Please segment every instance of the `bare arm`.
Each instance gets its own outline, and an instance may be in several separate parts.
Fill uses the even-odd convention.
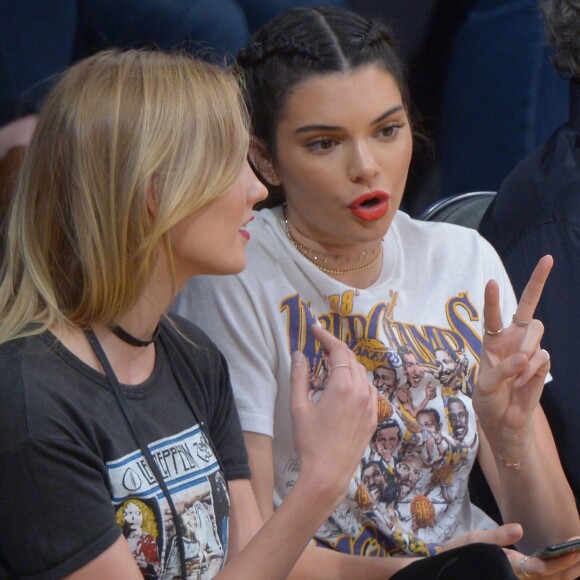
[[[272,514],[274,510],[273,501],[274,479],[272,439],[266,435],[249,432],[244,432],[244,438],[249,457],[250,467],[252,475],[251,483],[258,505],[261,514],[264,521],[268,519]]]
[[[478,415],[481,438],[481,465],[493,491],[505,521],[520,522],[524,529],[524,538],[518,545],[530,552],[548,543],[562,541],[580,533],[580,523],[572,492],[565,478],[550,429],[539,402],[549,368],[549,355],[539,347],[543,329],[541,322],[531,319],[552,264],[551,257],[545,257],[539,263],[523,293],[516,312],[516,318],[526,322],[518,324],[512,323],[500,333],[486,334],[478,382],[473,397],[474,407]],[[504,326],[502,315],[499,309],[499,291],[496,283],[490,282],[486,288],[485,301],[485,327],[493,331]]]

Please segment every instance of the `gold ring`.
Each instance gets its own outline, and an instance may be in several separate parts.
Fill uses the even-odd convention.
[[[531,321],[526,321],[517,317],[515,313],[512,317],[512,323],[518,326],[522,327],[526,327],[530,322]]]
[[[493,331],[486,329],[485,328],[485,333],[492,336],[496,336],[501,334],[504,330],[504,328],[502,327],[498,330]]]
[[[344,367],[345,368],[350,368],[350,364],[348,363],[339,363],[330,367],[330,372],[331,372],[336,368]]]
[[[547,359],[546,363],[549,363],[551,359],[549,352],[545,349],[541,349],[543,353],[544,351],[545,355],[546,353]]]
[[[526,555],[521,558],[519,565],[519,570],[522,575],[527,578],[531,577],[526,570],[526,566],[529,556]]]

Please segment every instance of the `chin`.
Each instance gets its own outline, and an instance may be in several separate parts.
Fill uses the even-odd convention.
[[[244,253],[243,258],[219,265],[222,266],[211,274],[220,275],[233,275],[238,274],[244,270],[247,264],[247,259]]]

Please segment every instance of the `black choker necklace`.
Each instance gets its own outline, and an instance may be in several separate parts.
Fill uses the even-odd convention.
[[[139,347],[144,347],[148,346],[154,342],[158,336],[160,328],[158,323],[156,327],[150,340],[142,340],[132,335],[115,323],[111,323],[108,327],[118,338],[132,346]]]

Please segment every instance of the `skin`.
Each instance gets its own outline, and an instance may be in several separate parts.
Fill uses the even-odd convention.
[[[382,429],[376,432],[376,433],[373,437],[373,441],[372,445],[376,452],[388,463],[391,459],[394,452],[401,440],[400,430],[395,426],[390,426]]]
[[[180,276],[180,286],[191,276],[202,274],[215,274],[220,275],[240,272],[246,265],[245,249],[249,240],[239,232],[253,218],[252,209],[247,204],[245,191],[251,200],[261,200],[265,193],[264,187],[257,180],[248,163],[245,162],[235,183],[220,197],[184,218],[172,229],[171,240],[176,269]],[[150,199],[150,205],[154,211],[155,201]]]
[[[403,459],[396,465],[397,478],[400,491],[400,498],[402,499],[408,496],[415,488],[420,479],[422,462],[420,458],[413,456],[409,456]]]
[[[438,375],[440,382],[444,385],[448,385],[456,374],[457,364],[446,350],[437,350],[435,353],[435,360],[438,370]]]
[[[255,142],[251,154],[256,165],[272,184],[283,184],[286,194],[288,219],[294,236],[314,249],[323,251],[324,247],[300,237],[300,233],[323,242],[357,242],[361,251],[368,250],[384,236],[401,202],[412,152],[412,137],[410,125],[397,84],[391,75],[379,67],[369,66],[352,71],[312,77],[296,87],[289,96],[276,133],[276,159],[272,158],[261,143]],[[359,195],[378,190],[390,193],[389,209],[383,217],[374,221],[364,221],[354,215],[348,207]],[[358,288],[372,283],[380,271],[380,263],[377,268],[353,277],[341,277],[346,282],[355,281]],[[354,252],[352,247],[332,249],[337,254]]]
[[[378,465],[372,464],[362,471],[362,481],[366,486],[376,503],[379,502],[382,495],[386,487],[386,483],[383,475]]]
[[[373,371],[373,383],[381,394],[388,398],[392,395],[397,385],[396,371],[389,367],[379,367]]]
[[[403,365],[410,384],[412,388],[417,387],[421,382],[425,374],[425,369],[417,360],[414,354],[406,354],[402,357],[403,359]]]
[[[448,415],[453,435],[458,441],[463,441],[468,431],[468,413],[465,406],[461,403],[453,402],[448,405]]]
[[[264,526],[250,482],[246,480],[232,480],[229,484],[231,506],[228,564],[218,577],[226,579],[267,578],[275,579],[287,576],[312,535],[343,497],[355,467],[376,425],[377,392],[369,387],[366,372],[346,345],[319,327],[312,330],[327,352],[329,364],[348,364],[349,368],[328,378],[326,397],[315,405],[309,400],[308,369],[304,356],[298,353],[294,361],[291,379],[293,385],[292,416],[296,426],[296,447],[302,462],[302,470],[288,501]],[[265,189],[245,165],[235,184],[218,199],[185,218],[170,231],[178,289],[190,275],[204,273],[236,273],[245,266],[245,247],[248,241],[242,230],[250,218],[252,206],[265,196]],[[174,298],[174,285],[167,258],[161,245],[153,275],[136,305],[118,320],[133,335],[142,336],[153,329]],[[118,379],[125,384],[139,384],[150,376],[155,364],[155,345],[137,349],[121,341],[103,325],[95,324],[94,329]],[[142,576],[125,537],[121,536],[114,544],[69,577],[75,580],[109,578],[113,580],[139,580]],[[53,331],[65,346],[98,372],[102,370],[82,331],[72,328],[54,327]],[[155,220],[157,201],[152,187],[147,200],[148,210]],[[329,438],[328,433],[335,431],[336,421],[348,428]],[[391,567],[394,572],[408,563],[402,562]]]
[[[126,507],[123,514],[125,522],[132,533],[140,532],[143,520],[140,508],[133,503],[129,503]]]
[[[400,204],[410,162],[412,145],[411,132],[398,87],[390,74],[376,66],[365,66],[355,70],[310,77],[290,92],[276,132],[276,156],[272,156],[263,143],[255,140],[250,156],[265,178],[274,185],[283,185],[286,194],[288,219],[292,235],[301,242],[300,233],[314,239],[329,242],[355,242],[362,251],[385,235]],[[555,539],[563,540],[580,533],[574,500],[558,460],[554,442],[535,393],[542,388],[549,365],[540,347],[542,329],[531,323],[524,339],[522,327],[509,328],[492,342],[486,334],[483,347],[487,349],[477,382],[483,386],[481,398],[475,400],[485,408],[485,430],[479,427],[480,459],[484,473],[501,505],[505,521],[525,523],[526,534],[524,541],[522,528],[517,524],[485,532],[473,532],[445,544],[445,548],[482,540],[507,545],[519,542],[520,549],[531,551]],[[245,438],[249,451],[254,487],[262,514],[266,517],[272,513],[273,475],[272,441],[268,436],[247,432]],[[385,577],[379,563],[368,563],[326,550],[322,554],[307,550],[301,561],[308,562],[309,570],[319,578],[345,577],[352,561],[352,575],[364,574],[366,578]],[[382,218],[371,222],[360,221],[348,208],[349,203],[364,193],[379,189],[391,193],[389,211]],[[514,475],[498,464],[497,453],[510,457],[528,456],[528,442],[523,453],[521,441],[529,442],[532,433],[535,440],[534,472],[524,476],[527,495],[517,492],[523,481],[513,481]],[[549,260],[541,263],[528,292],[524,292],[518,308],[518,317],[531,320],[551,265]],[[486,289],[485,326],[492,329],[503,327],[496,284],[490,281]],[[569,559],[547,565],[536,558],[529,558],[527,571],[538,570],[545,578],[569,568],[575,563]],[[371,285],[380,273],[380,268],[350,276],[333,276],[346,284],[362,289]],[[535,394],[523,409],[509,397],[515,387],[528,393],[528,388]],[[513,415],[522,419],[514,441],[513,431],[497,418]],[[521,554],[512,550],[509,555],[514,571],[518,571]],[[540,475],[548,500],[537,493],[533,486]],[[494,442],[491,448],[485,435],[489,428]],[[374,122],[386,111],[394,111],[379,123]],[[541,514],[529,505],[542,506]],[[580,566],[569,573],[579,575]],[[560,503],[556,500],[558,496],[566,498]]]
[[[421,426],[430,431],[434,433],[439,431],[441,426],[437,420],[433,412],[426,410],[428,411],[422,411],[417,414],[417,421]]]

